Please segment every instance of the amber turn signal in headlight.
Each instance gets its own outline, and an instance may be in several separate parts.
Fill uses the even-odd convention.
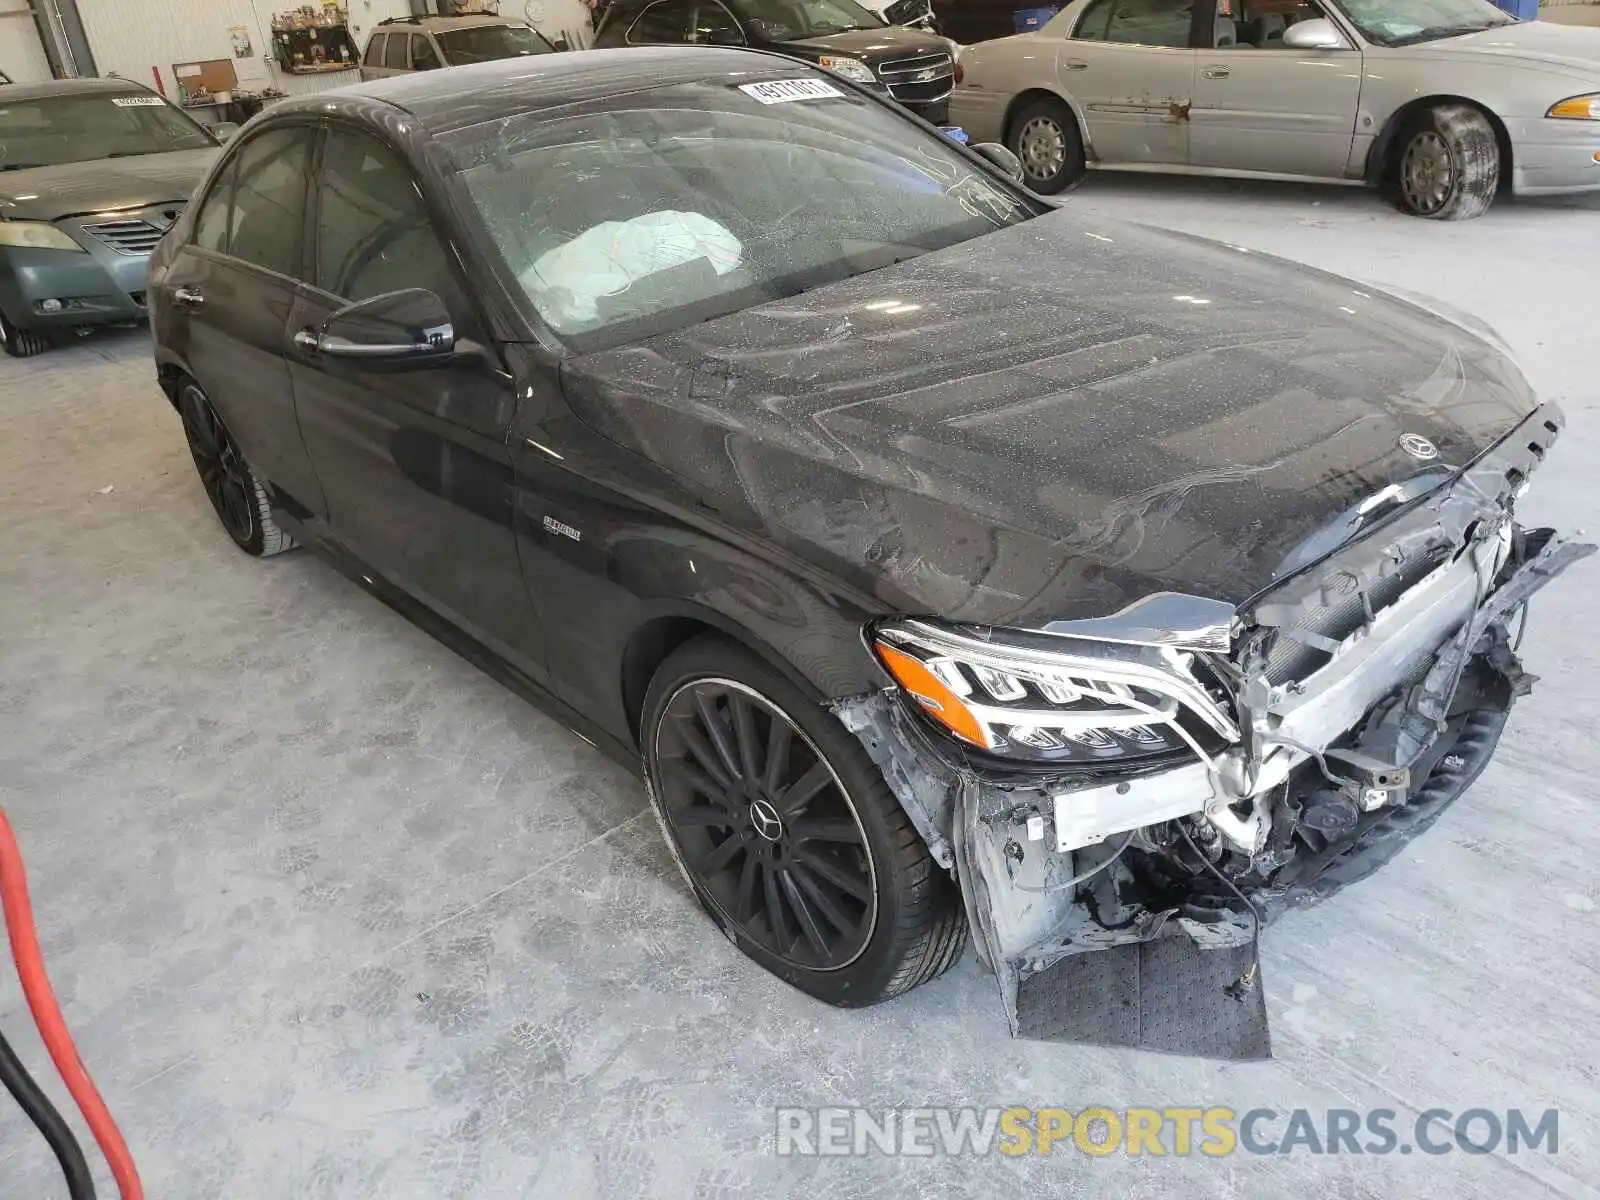
[[[903,689],[927,714],[961,740],[986,750],[991,746],[983,725],[970,711],[955,692],[942,682],[917,658],[879,639],[875,644],[875,650],[882,663]]]
[[[1547,111],[1547,117],[1554,118],[1593,120],[1600,121],[1600,92],[1566,99],[1554,105]]]

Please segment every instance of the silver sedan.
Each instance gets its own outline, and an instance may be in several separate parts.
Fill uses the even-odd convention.
[[[1501,189],[1530,196],[1600,190],[1600,29],[1516,21],[1485,0],[1075,0],[1037,32],[971,46],[962,52],[950,115],[976,142],[1001,141],[1019,155],[1029,184],[1040,192],[1060,192],[1090,168],[1305,179],[1379,186],[1407,212],[1442,220],[1481,215]]]

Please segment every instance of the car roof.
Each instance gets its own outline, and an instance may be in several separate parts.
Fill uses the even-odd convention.
[[[132,93],[155,94],[139,83],[119,78],[85,78],[54,80],[36,83],[8,83],[0,97],[4,102],[65,95],[106,93],[121,94]]]
[[[533,111],[555,108],[639,90],[722,77],[771,78],[775,73],[809,77],[818,71],[814,66],[771,53],[742,49],[683,45],[628,48],[534,55],[401,75],[280,101],[268,111],[277,117],[303,111],[309,115],[344,115],[363,120],[382,120],[384,111],[399,108],[414,116],[425,129],[437,133]]]

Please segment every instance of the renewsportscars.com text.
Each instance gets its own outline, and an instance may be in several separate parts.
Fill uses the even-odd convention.
[[[1276,1110],[1262,1107],[1241,1112],[1227,1107],[1039,1108],[1015,1107],[912,1108],[788,1107],[775,1110],[776,1154],[806,1156],[901,1155],[1046,1155],[1057,1153],[1142,1156],[1319,1155],[1559,1153],[1558,1110],[1427,1109],[1413,1118],[1389,1109]]]

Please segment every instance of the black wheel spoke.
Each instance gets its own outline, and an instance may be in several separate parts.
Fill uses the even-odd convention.
[[[697,764],[685,759],[668,759],[661,762],[661,770],[674,774],[688,785],[694,794],[708,799],[721,808],[731,811],[733,806],[725,782],[712,777]]]
[[[827,786],[833,781],[831,772],[825,763],[818,761],[793,784],[779,796],[775,797],[774,803],[781,817],[787,819],[799,812]]]
[[[774,869],[768,864],[763,867],[763,885],[766,913],[774,938],[774,946],[780,954],[788,954],[794,940],[789,933]]]
[[[788,903],[798,922],[801,932],[820,962],[826,962],[829,956],[828,944],[814,914],[789,872],[784,870],[778,878]]]
[[[746,849],[746,844],[741,836],[734,834],[725,839],[700,860],[697,865],[706,876],[714,875],[728,865],[739,851]]]
[[[803,865],[796,861],[791,867],[789,873],[800,888],[831,925],[842,934],[853,934],[859,931],[859,922],[851,919],[843,912]]]
[[[714,699],[703,693],[697,693],[695,698],[703,726],[711,741],[723,770],[730,780],[741,779],[741,769],[731,734],[716,706]]]
[[[781,781],[788,768],[792,738],[792,728],[787,721],[774,717],[770,723],[764,763],[763,786],[769,796],[776,795]]]
[[[673,811],[672,820],[675,825],[682,827],[724,828],[732,829],[736,822],[727,809],[719,806],[694,805],[690,807]]]
[[[760,745],[756,730],[754,712],[746,697],[731,693],[728,698],[729,711],[732,717],[733,734],[739,755],[741,771],[744,778],[752,782],[761,779],[761,768],[757,758]]]
[[[790,823],[790,831],[797,842],[816,841],[845,843],[859,845],[862,841],[861,831],[852,819],[796,819]]]
[[[732,788],[731,782],[716,752],[696,728],[690,727],[683,728],[682,735],[684,745],[712,781],[724,792],[730,792]]]
[[[824,855],[808,850],[798,849],[795,857],[810,871],[843,892],[863,902],[871,900],[871,885],[867,879],[847,871]]]
[[[735,919],[742,924],[747,924],[757,912],[757,876],[760,865],[760,861],[754,853],[746,853],[737,888],[735,910]]]

